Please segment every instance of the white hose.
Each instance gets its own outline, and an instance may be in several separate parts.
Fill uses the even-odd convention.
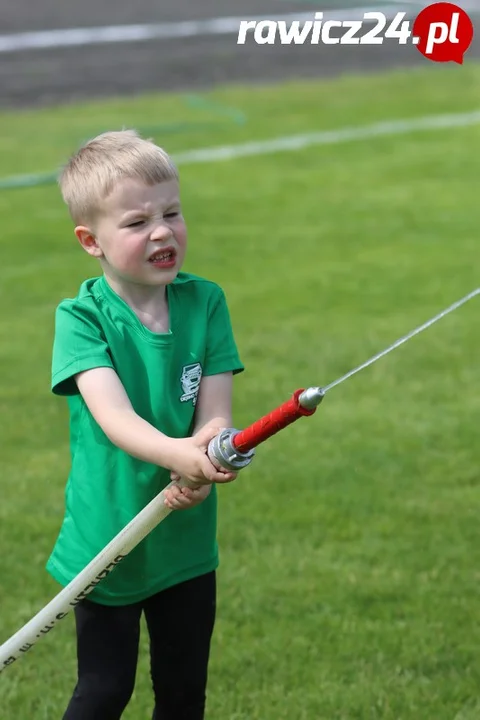
[[[40,611],[25,625],[0,647],[0,673],[34,646],[37,641],[45,635],[102,580],[106,577],[123,558],[164,519],[172,512],[164,503],[165,496],[163,490],[130,521],[90,563]],[[169,488],[175,483],[170,483]]]

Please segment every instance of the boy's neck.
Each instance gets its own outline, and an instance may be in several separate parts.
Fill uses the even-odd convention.
[[[122,283],[106,274],[104,276],[106,281],[110,287],[132,310],[144,325],[154,332],[167,332],[169,329],[169,313],[166,290],[164,285],[154,287],[148,286]]]

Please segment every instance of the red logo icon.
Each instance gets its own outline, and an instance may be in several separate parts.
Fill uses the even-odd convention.
[[[463,57],[472,42],[474,31],[472,21],[466,12],[459,7],[449,2],[440,2],[428,6],[419,13],[414,22],[412,35],[419,51],[427,58],[433,61],[440,62],[454,61],[459,64],[463,64]]]

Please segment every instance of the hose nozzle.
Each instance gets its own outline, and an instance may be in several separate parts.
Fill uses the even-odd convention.
[[[317,407],[322,401],[325,395],[325,390],[321,387],[312,387],[303,391],[299,397],[298,396],[298,401],[301,406],[306,409],[311,410]]]

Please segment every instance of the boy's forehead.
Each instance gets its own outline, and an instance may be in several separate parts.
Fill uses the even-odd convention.
[[[106,204],[112,209],[126,212],[130,210],[141,209],[179,203],[179,183],[175,180],[169,180],[153,185],[148,185],[140,180],[132,179],[125,179],[118,182],[113,190],[106,199]]]

